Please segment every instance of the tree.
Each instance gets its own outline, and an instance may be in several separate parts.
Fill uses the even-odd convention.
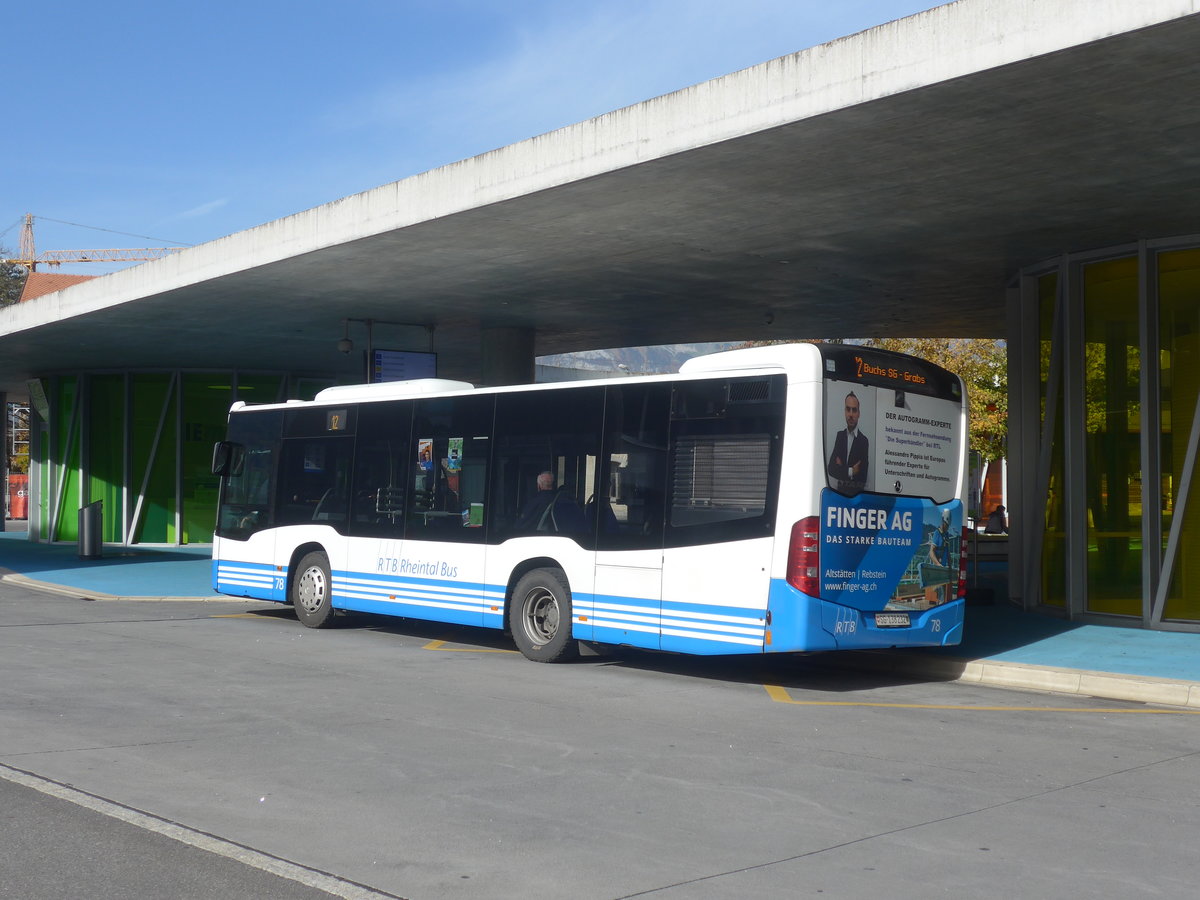
[[[960,376],[965,383],[968,394],[971,449],[979,451],[986,462],[1005,457],[1007,434],[1007,343],[1001,340],[973,339],[899,338],[877,338],[864,341],[865,346],[901,352],[932,362]]]
[[[5,307],[18,302],[27,276],[26,270],[21,266],[8,262],[0,262],[0,307]],[[10,259],[14,254],[7,248],[0,246],[0,260]]]
[[[3,449],[6,454],[9,449],[17,449],[14,453],[7,455],[8,471],[15,474],[27,474],[29,469],[29,447],[28,443],[29,429],[29,408],[12,402],[5,404],[5,414],[8,420],[7,429],[8,446]],[[14,436],[22,436],[23,439],[19,445],[13,440]]]

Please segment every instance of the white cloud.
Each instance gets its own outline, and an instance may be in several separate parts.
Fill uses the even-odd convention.
[[[550,5],[541,16],[513,20],[509,40],[492,43],[501,50],[427,76],[401,78],[351,99],[321,117],[319,125],[330,132],[373,134],[372,140],[393,144],[408,158],[430,167],[505,145],[868,27],[923,7],[912,0],[849,0],[836,4],[770,0],[639,0],[608,0],[604,2]]]
[[[170,221],[203,217],[230,203],[228,198],[222,198],[207,202],[193,208],[174,215],[167,218],[165,221]]]

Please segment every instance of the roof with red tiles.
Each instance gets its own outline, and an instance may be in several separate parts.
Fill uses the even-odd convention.
[[[20,297],[20,302],[28,301],[40,296],[58,291],[75,284],[98,277],[94,275],[70,274],[31,272],[28,276]]]

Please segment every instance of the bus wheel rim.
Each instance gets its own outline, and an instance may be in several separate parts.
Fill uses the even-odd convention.
[[[298,585],[298,598],[301,605],[306,612],[313,613],[318,611],[324,602],[325,594],[325,580],[324,573],[319,567],[313,566],[304,571],[300,577]]]
[[[558,600],[551,591],[537,587],[526,596],[524,604],[524,621],[527,635],[538,644],[544,644],[552,641],[559,629],[560,617]]]

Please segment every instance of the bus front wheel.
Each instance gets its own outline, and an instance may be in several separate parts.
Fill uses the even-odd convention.
[[[570,593],[564,572],[557,569],[537,569],[527,573],[517,582],[509,607],[509,625],[516,646],[527,659],[542,662],[558,662],[574,657],[578,652],[578,645],[572,638],[572,613]]]
[[[292,581],[292,599],[298,618],[303,625],[312,628],[322,628],[328,625],[333,615],[331,596],[331,578],[328,558],[324,552],[311,552],[301,558]]]

